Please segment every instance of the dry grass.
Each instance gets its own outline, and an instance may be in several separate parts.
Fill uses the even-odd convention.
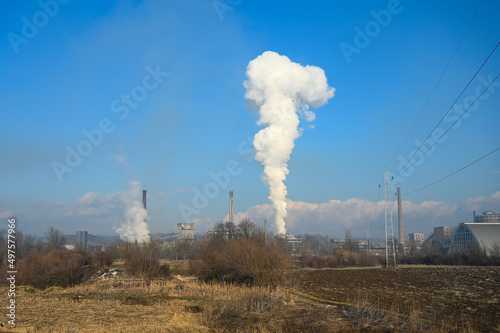
[[[195,281],[165,280],[148,281],[133,279],[97,281],[66,289],[55,287],[40,291],[30,287],[20,286],[16,294],[16,328],[12,330],[11,325],[3,322],[6,327],[0,328],[0,332],[12,331],[21,332],[214,332],[334,332],[350,325],[347,321],[343,321],[333,307],[329,309],[324,306],[308,301],[300,301],[284,290],[258,287],[251,288],[231,285],[211,285],[199,283]],[[2,304],[7,304],[7,293],[1,293]]]

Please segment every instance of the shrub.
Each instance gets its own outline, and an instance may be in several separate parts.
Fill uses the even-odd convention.
[[[91,259],[91,266],[96,269],[103,269],[112,265],[113,261],[113,257],[111,253],[105,252],[97,252]]]
[[[125,245],[125,263],[124,267],[127,273],[136,276],[154,278],[168,275],[169,269],[168,265],[160,266],[158,258],[160,253],[160,245],[156,242],[152,241],[148,243],[139,244],[130,242]]]
[[[376,266],[381,264],[380,258],[375,255],[371,254],[363,253],[358,253],[350,251],[344,250],[338,250],[333,254],[328,256],[327,259],[328,266],[333,268],[352,267],[363,267]]]
[[[359,264],[363,267],[370,267],[379,266],[381,263],[380,257],[377,256],[377,255],[366,253],[361,253],[360,255],[359,253],[360,260]]]
[[[303,254],[302,261],[302,265],[303,267],[316,268],[316,269],[320,268],[324,268],[328,267],[328,264],[327,259],[321,256],[304,256]]]
[[[71,251],[54,251],[47,254],[33,252],[21,259],[18,264],[18,273],[19,284],[31,285],[39,289],[45,289],[51,286],[67,287],[82,282],[84,275],[84,267],[85,259],[83,255],[77,252]]]
[[[289,256],[285,255],[280,247],[269,245],[259,245],[254,240],[244,238],[226,242],[218,239],[214,239],[207,241],[199,257],[199,265],[197,272],[200,277],[206,280],[227,280],[240,283],[254,284],[262,286],[266,285],[275,286],[281,282],[283,273],[290,263]]]

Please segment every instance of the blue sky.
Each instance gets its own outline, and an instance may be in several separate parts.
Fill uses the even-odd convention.
[[[289,205],[288,231],[298,233],[320,233],[343,237],[346,228],[359,237],[369,229],[376,235],[382,231],[379,218],[383,205],[375,203],[386,165],[393,175],[419,146],[449,108],[500,39],[499,2],[485,0],[419,120],[399,151],[400,145],[425,104],[481,1],[409,1],[311,2],[296,1],[278,2],[241,0],[165,1],[43,1],[5,2],[1,6],[1,83],[0,218],[17,217],[21,229],[36,236],[52,225],[72,235],[77,229],[110,236],[122,222],[124,211],[121,196],[135,180],[148,190],[149,227],[152,232],[172,232],[178,222],[193,221],[201,232],[228,214],[228,190],[233,190],[236,219],[249,216],[258,223],[273,216],[267,187],[261,180],[262,166],[252,158],[251,141],[258,130],[257,115],[246,108],[244,83],[247,64],[265,51],[273,50],[297,63],[321,67],[336,95],[317,111],[313,130],[306,123],[290,158],[287,182]],[[442,141],[393,187],[401,186],[407,210],[405,231],[430,233],[433,226],[456,224],[470,220],[473,210],[500,210],[500,151],[493,154],[465,170],[433,186],[406,196],[409,192],[440,179],[500,146],[499,125],[500,86],[497,80]],[[500,72],[500,50],[496,51],[458,101],[457,107],[468,103]],[[195,207],[196,193],[215,183],[213,196]],[[68,167],[67,148],[87,154]],[[454,109],[438,128],[446,131],[458,109]],[[53,162],[72,170],[57,175]],[[94,133],[94,145],[82,132]],[[189,215],[180,213],[184,206],[192,208]],[[212,179],[214,174],[219,176],[219,185]],[[126,103],[126,95],[137,98]]]

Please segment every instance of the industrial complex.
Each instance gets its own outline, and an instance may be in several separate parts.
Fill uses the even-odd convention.
[[[354,242],[357,250],[382,255],[386,253],[387,258],[392,258],[392,251],[399,256],[408,254],[413,246],[418,249],[430,244],[440,250],[443,254],[454,253],[465,250],[479,249],[487,253],[500,253],[500,212],[486,211],[479,215],[474,210],[472,223],[461,223],[456,226],[442,226],[434,227],[433,233],[426,239],[423,233],[415,232],[405,236],[404,232],[403,205],[401,198],[401,191],[399,187],[396,192],[398,203],[398,229],[399,242],[392,234],[392,218],[388,220],[390,224],[386,226],[387,234],[386,242],[382,244],[374,244],[369,237],[365,239],[331,239],[329,243],[332,250],[346,248],[346,242]],[[76,235],[66,235],[67,249],[83,248],[90,252],[104,251],[109,244],[116,240],[110,237],[99,236],[91,234],[87,231],[76,231]],[[194,223],[177,223],[176,233],[160,234],[153,238],[162,242],[169,247],[178,242],[192,242],[196,239]],[[283,239],[289,244],[288,248],[292,255],[301,255],[303,248],[303,239],[294,235],[283,235]],[[229,190],[229,206],[228,223],[234,225],[234,213],[233,206],[234,192]],[[146,210],[146,190],[143,190],[142,207]],[[207,236],[214,236],[219,230],[209,229]],[[267,243],[267,221],[266,219],[264,231]],[[220,235],[227,238],[230,234]]]

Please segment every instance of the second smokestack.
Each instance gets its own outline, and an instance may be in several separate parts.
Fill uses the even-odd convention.
[[[143,193],[143,199],[142,197],[143,208],[146,209],[146,192],[148,191],[144,190],[142,191]]]
[[[234,223],[233,220],[233,191],[230,191],[229,194],[230,198],[229,207],[229,222]]]

